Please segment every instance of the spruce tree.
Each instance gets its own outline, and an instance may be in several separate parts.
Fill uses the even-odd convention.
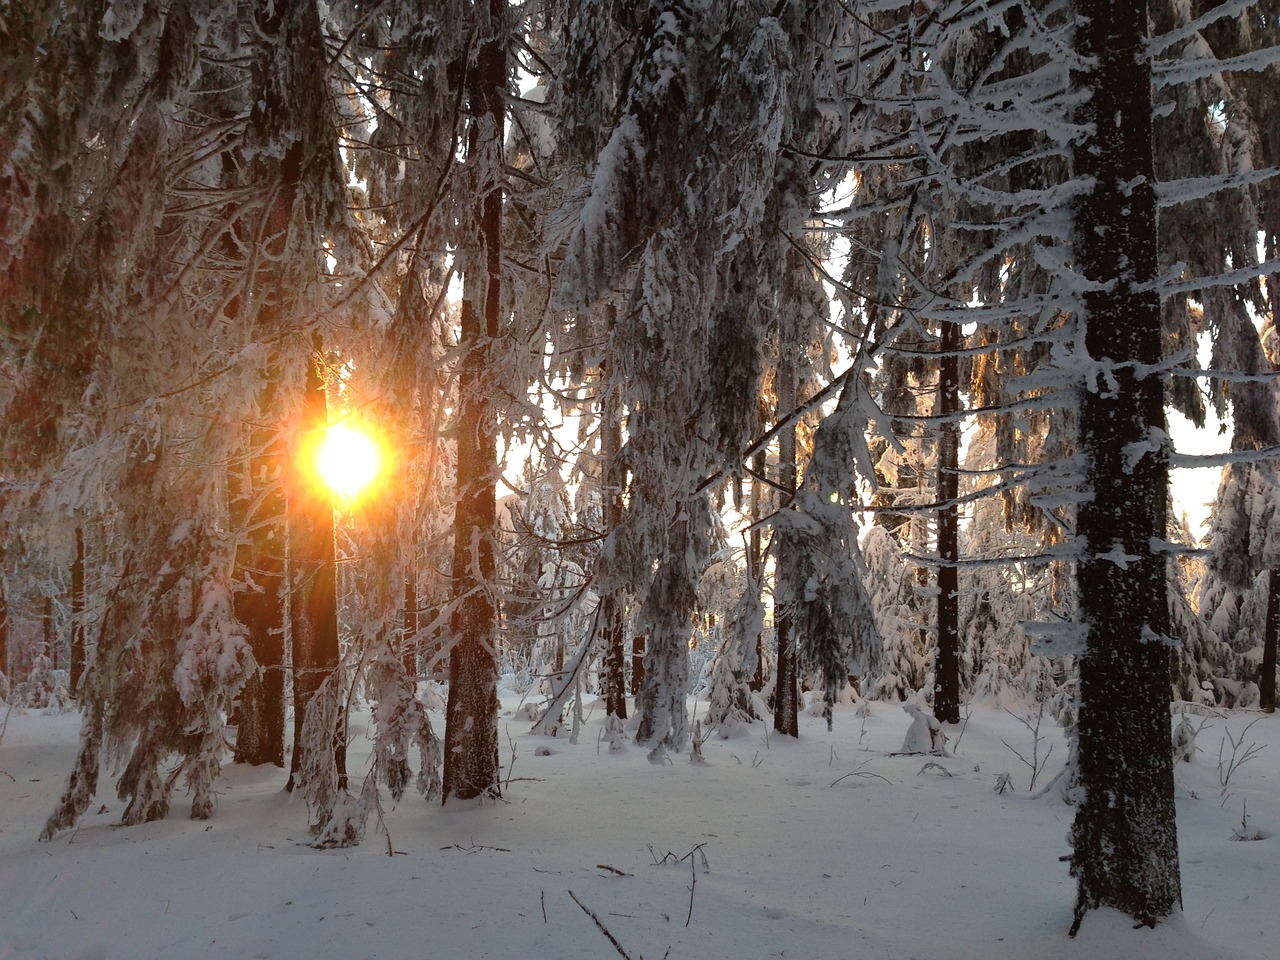
[[[1081,663],[1078,732],[1079,781],[1085,790],[1073,823],[1071,872],[1078,882],[1073,934],[1089,910],[1108,905],[1149,926],[1178,909],[1181,901],[1169,718],[1170,630],[1164,553],[1157,546],[1167,538],[1168,441],[1165,431],[1163,381],[1153,371],[1161,359],[1160,300],[1154,285],[1158,268],[1147,4],[1079,0],[1075,42],[1075,88],[1082,96],[1078,119],[1085,134],[1077,143],[1073,158],[1084,189],[1077,203],[1073,237],[1075,268],[1080,277],[1086,371],[1081,392],[1081,443],[1090,497],[1080,506],[1078,532],[1083,546],[1078,568],[1082,612],[1089,635]]]

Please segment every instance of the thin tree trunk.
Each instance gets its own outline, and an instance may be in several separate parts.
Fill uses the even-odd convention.
[[[785,573],[794,563],[794,548],[791,532],[783,526],[775,535],[777,550],[775,562],[775,628],[777,644],[774,697],[774,727],[777,732],[798,738],[799,691],[798,686],[798,646],[792,630],[795,598],[776,588],[784,583]],[[797,483],[796,427],[793,421],[779,433],[779,458],[778,477],[783,510],[791,511]],[[784,336],[778,368],[778,410],[793,411],[797,405],[796,374],[795,364]]]
[[[1263,712],[1274,713],[1276,706],[1277,639],[1280,634],[1280,567],[1274,567],[1269,571],[1268,582],[1268,600],[1263,640],[1263,653],[1259,677],[1260,707]]]
[[[417,574],[415,562],[412,558],[409,562],[404,585],[404,623],[401,647],[401,658],[406,674],[412,679],[419,675],[419,654],[416,637],[419,627],[418,618]]]
[[[644,661],[646,653],[647,639],[645,634],[638,634],[632,639],[631,676],[630,691],[633,696],[638,696],[644,681]]]
[[[959,425],[952,416],[960,411],[958,352],[961,346],[960,324],[943,321],[939,375],[939,415],[945,418],[941,426],[937,466],[936,494],[939,501],[937,543],[940,563],[937,575],[937,635],[934,689],[934,712],[940,721],[951,723],[960,721],[960,656],[958,561],[958,508],[955,502],[958,493]]]
[[[0,547],[0,673],[12,683],[9,661],[9,611],[3,574],[3,549]]]
[[[1168,468],[1164,437],[1164,388],[1157,370],[1161,357],[1160,302],[1156,291],[1157,243],[1153,161],[1151,75],[1147,49],[1148,4],[1082,0],[1077,5],[1078,86],[1087,97],[1079,121],[1095,132],[1079,141],[1074,158],[1077,176],[1088,179],[1090,191],[1078,201],[1074,240],[1076,266],[1089,286],[1082,296],[1087,360],[1096,367],[1082,388],[1081,439],[1090,498],[1080,507],[1078,529],[1083,553],[1078,565],[1082,615],[1089,634],[1081,662],[1078,746],[1079,778],[1085,792],[1072,827],[1072,873],[1078,882],[1073,935],[1089,909],[1108,905],[1149,926],[1176,910],[1181,900],[1176,829],[1169,706],[1170,649],[1165,558],[1152,547],[1166,539]]]
[[[306,751],[318,745],[307,744],[302,733],[307,709],[325,681],[333,679],[340,658],[337,613],[337,578],[332,495],[328,489],[317,489],[314,480],[304,477],[292,487],[288,513],[290,553],[293,581],[290,596],[294,698],[294,739],[288,787],[292,791],[303,765]],[[327,398],[323,373],[322,345],[318,333],[306,380],[302,429],[303,445],[322,436],[328,425]],[[345,788],[345,730],[339,728],[333,735],[334,760],[339,774],[339,787]],[[339,720],[340,727],[345,727],[345,717]]]
[[[608,383],[608,367],[601,365],[601,390],[602,467],[601,471],[604,531],[607,535],[621,526],[623,514],[622,471],[620,462],[621,442],[621,424],[613,394]],[[616,590],[607,590],[601,600],[601,628],[603,636],[604,659],[602,681],[607,714],[622,719],[627,719],[625,632],[623,604]],[[610,306],[610,328],[613,321],[613,310]]]
[[[71,615],[70,670],[69,682],[72,695],[76,695],[86,662],[84,617],[86,602],[84,530],[78,526],[75,531],[76,554],[71,568]]]
[[[763,479],[766,467],[766,452],[762,449],[753,456],[753,478],[751,487],[750,508],[751,529],[749,534],[747,562],[752,581],[759,587],[764,581],[764,558],[760,525],[762,506]],[[765,633],[761,631],[756,638],[756,666],[748,687],[757,694],[763,690],[766,682],[765,669]]]
[[[498,335],[501,304],[502,150],[505,111],[503,101],[507,79],[503,0],[489,0],[488,19],[476,62],[468,78],[466,93],[471,112],[466,160],[478,171],[476,247],[468,252],[461,315],[461,360],[458,385],[457,476],[453,569],[455,608],[450,622],[454,641],[450,656],[443,771],[443,801],[500,795],[497,713],[497,609],[491,592],[495,575],[496,495],[494,479],[497,461],[488,367],[491,345]]]
[[[54,626],[53,601],[51,596],[44,597],[42,620],[43,635],[42,640],[42,655],[50,659],[53,670],[58,668],[59,664],[56,637]]]

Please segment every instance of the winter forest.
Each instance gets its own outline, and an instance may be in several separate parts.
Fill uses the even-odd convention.
[[[1280,347],[1275,316],[1280,296],[1280,3],[1275,0],[369,0],[219,0],[198,4],[126,0],[0,3],[0,698],[9,716],[75,714],[79,735],[42,812],[44,841],[78,829],[109,793],[129,829],[173,817],[218,821],[220,782],[232,765],[269,767],[309,843],[325,849],[370,844],[388,806],[498,809],[521,791],[510,730],[559,750],[586,734],[598,747],[664,766],[700,760],[721,737],[794,739],[905,708],[911,725],[900,752],[947,758],[975,709],[1032,715],[1067,741],[1042,778],[1069,824],[1072,935],[1101,907],[1151,928],[1182,908],[1174,774],[1198,725],[1275,710],[1280,599]],[[1170,476],[1194,469],[1218,482],[1203,528],[1170,496]],[[1179,448],[1205,422],[1222,424],[1217,454]],[[628,952],[596,915],[601,956]]]

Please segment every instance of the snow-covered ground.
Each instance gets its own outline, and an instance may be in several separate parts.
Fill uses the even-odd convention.
[[[726,740],[712,733],[699,764],[684,754],[658,765],[636,746],[612,754],[601,741],[601,715],[590,715],[577,743],[532,736],[504,699],[509,782],[504,802],[439,808],[412,794],[394,807],[384,798],[386,830],[371,830],[358,848],[322,851],[308,846],[306,809],[283,792],[281,770],[226,765],[214,819],[192,823],[180,794],[168,821],[126,828],[116,824],[122,807],[106,784],[79,828],[42,844],[36,839],[72,765],[79,717],[13,711],[0,745],[0,960],[324,960],[468,958],[747,960],[766,957],[951,960],[1275,958],[1280,947],[1280,718],[1245,713],[1204,719],[1194,761],[1177,765],[1178,795],[1184,913],[1149,932],[1106,910],[1090,915],[1076,941],[1067,939],[1074,889],[1063,858],[1072,812],[1055,791],[1034,799],[1027,789],[1034,742],[1032,731],[1006,712],[976,706],[963,726],[949,728],[953,757],[899,756],[911,720],[898,705],[874,703],[865,718],[843,707],[830,734],[819,716],[803,716],[800,741],[788,742],[757,725]],[[1068,751],[1061,730],[1047,718],[1041,729],[1042,784],[1060,769]],[[362,776],[369,742],[356,730],[350,769]],[[1220,783],[1238,739],[1237,761],[1251,742],[1261,748]],[[1001,794],[994,787],[1007,771],[1014,789]]]

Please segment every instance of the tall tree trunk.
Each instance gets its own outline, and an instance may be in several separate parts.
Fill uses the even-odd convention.
[[[750,499],[750,513],[751,527],[748,537],[748,568],[752,581],[757,587],[764,582],[764,557],[760,524],[762,516],[763,482],[766,466],[766,452],[762,448],[753,457],[753,476]],[[765,633],[761,631],[756,638],[756,658],[755,669],[749,683],[750,690],[757,693],[763,690],[766,681],[765,672]]]
[[[84,528],[78,526],[75,530],[76,552],[71,571],[71,627],[69,684],[72,695],[76,695],[86,662],[84,618],[86,603]]]
[[[798,645],[792,631],[793,611],[796,600],[784,590],[776,589],[787,580],[786,572],[795,561],[792,532],[783,525],[774,536],[777,549],[775,561],[775,629],[777,641],[777,657],[774,694],[774,727],[777,732],[798,738],[799,693],[798,682]],[[786,425],[779,435],[779,456],[778,479],[783,511],[791,511],[797,485],[796,427],[793,422]],[[794,348],[784,335],[781,345],[778,372],[778,411],[788,416],[797,406],[796,366],[790,351]]]
[[[325,681],[336,682],[339,651],[337,611],[337,578],[332,493],[327,489],[320,489],[313,478],[304,477],[292,486],[288,514],[292,582],[290,594],[294,699],[294,741],[287,789],[295,787],[308,750],[317,748],[330,749],[327,739],[318,744],[307,744],[303,734],[307,710]],[[329,425],[322,344],[317,333],[306,381],[301,432],[304,445],[317,442]],[[345,788],[345,716],[333,732],[332,745],[341,788]]]
[[[457,474],[453,568],[455,605],[451,620],[453,645],[450,656],[443,771],[443,801],[500,795],[497,714],[497,611],[494,600],[497,454],[494,432],[495,409],[489,399],[490,347],[499,334],[501,299],[502,155],[507,75],[504,28],[506,3],[501,0],[490,0],[476,63],[467,77],[465,93],[471,110],[466,162],[476,170],[476,243],[467,253],[461,317],[461,360],[458,385]]]
[[[621,462],[621,421],[614,393],[609,386],[607,359],[601,368],[602,491],[604,533],[609,534],[621,526],[623,515],[623,474]],[[627,719],[625,631],[623,602],[616,589],[608,589],[602,598],[600,612],[604,654],[602,682],[607,714],[622,719]],[[613,326],[614,308],[609,305],[609,328]]]
[[[940,721],[951,723],[960,721],[960,656],[958,561],[958,509],[959,423],[953,418],[960,410],[958,351],[961,346],[960,324],[943,321],[939,372],[939,414],[942,418],[937,464],[936,496],[939,502],[937,544],[940,563],[937,575],[937,634],[934,689],[934,711]]]
[[[0,672],[11,684],[13,679],[11,674],[9,662],[9,614],[3,569],[4,550],[0,546]]]
[[[1263,712],[1275,713],[1276,705],[1277,640],[1280,633],[1280,568],[1274,567],[1269,571],[1268,582],[1268,599],[1263,641],[1263,653],[1259,677],[1260,707]]]
[[[416,560],[411,558],[407,566],[404,588],[404,622],[401,646],[401,659],[407,675],[411,678],[416,678],[419,673],[419,653],[416,636],[419,628],[418,615],[417,575]]]
[[[53,598],[49,596],[45,596],[44,600],[42,618],[42,627],[43,631],[41,655],[50,659],[53,670],[57,669],[59,665],[56,633],[54,629]]]
[[[644,662],[646,653],[647,639],[646,634],[638,634],[633,637],[632,644],[630,692],[633,696],[637,696],[644,683]]]
[[[236,763],[284,765],[285,717],[285,497],[280,481],[284,465],[281,436],[274,422],[276,386],[270,382],[259,395],[259,420],[250,428],[247,464],[232,477],[232,518],[235,528],[244,531],[236,551],[236,581],[241,585],[233,600],[236,619],[245,627],[260,672],[250,676],[241,692],[235,752]]]
[[[1161,358],[1160,297],[1151,287],[1157,275],[1157,243],[1152,144],[1151,70],[1147,48],[1147,4],[1080,0],[1077,4],[1078,87],[1087,96],[1078,119],[1094,132],[1077,143],[1073,162],[1090,189],[1078,202],[1074,238],[1076,266],[1089,286],[1082,296],[1085,345],[1093,372],[1082,389],[1081,439],[1090,498],[1080,507],[1078,529],[1083,552],[1078,566],[1082,613],[1089,634],[1080,667],[1079,778],[1085,792],[1072,828],[1072,873],[1078,882],[1073,935],[1089,909],[1108,905],[1149,926],[1176,909],[1181,899],[1176,830],[1169,707],[1171,670],[1165,556],[1152,547],[1166,539],[1168,473],[1163,382],[1156,370]]]

